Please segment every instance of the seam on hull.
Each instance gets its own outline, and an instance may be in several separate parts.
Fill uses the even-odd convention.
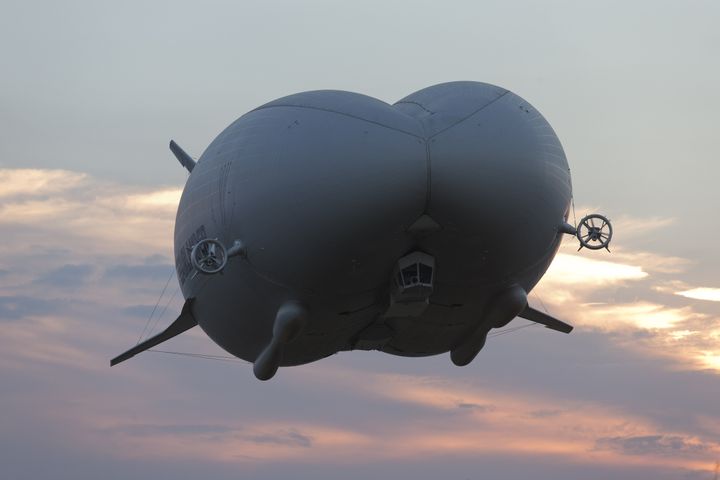
[[[463,122],[496,102],[511,92],[507,90],[499,96],[487,103],[482,106],[463,118],[441,130],[428,137],[428,139],[434,138],[434,137]]]
[[[426,196],[422,214],[428,214],[431,198],[431,175],[432,171],[431,164],[431,158],[429,137],[428,137],[425,123],[420,119],[413,116],[408,117],[415,120],[418,124],[423,133],[423,137],[421,139],[425,145],[426,160]],[[414,102],[396,102],[399,103],[416,103]]]
[[[432,188],[431,179],[432,169],[431,162],[430,143],[427,139],[424,141],[426,150],[426,197],[424,209],[424,213],[428,215],[431,200]]]
[[[424,137],[411,132],[394,127],[369,119],[347,113],[325,108],[304,105],[282,104],[278,104],[276,105],[272,105],[260,107],[254,110],[255,111],[272,108],[284,107],[308,109],[332,113],[344,116],[363,121],[369,123],[392,130],[420,139],[424,140]]]

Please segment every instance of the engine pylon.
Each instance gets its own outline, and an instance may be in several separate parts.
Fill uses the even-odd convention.
[[[305,307],[295,302],[286,302],[280,306],[276,314],[273,329],[273,335],[270,342],[261,353],[254,362],[253,371],[256,377],[260,380],[268,380],[274,376],[282,361],[285,345],[293,341],[301,332],[306,325],[308,313]]]
[[[513,285],[498,294],[491,302],[484,316],[480,325],[470,336],[451,351],[451,361],[458,366],[465,366],[472,362],[485,344],[488,333],[492,328],[500,328],[506,325],[522,312],[527,307],[527,294],[521,286]]]

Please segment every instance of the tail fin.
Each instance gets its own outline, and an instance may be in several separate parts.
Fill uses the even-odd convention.
[[[191,173],[197,163],[173,140],[171,140],[169,146],[170,149],[175,156],[184,168],[185,167]]]
[[[175,321],[162,332],[146,340],[111,360],[110,365],[113,366],[126,360],[161,343],[174,337],[192,328],[197,325],[197,321],[193,316],[190,309],[193,299],[188,299],[183,306],[181,313]]]
[[[539,311],[533,308],[528,305],[518,316],[537,323],[544,325],[548,328],[554,330],[564,333],[570,333],[574,327],[547,314]]]

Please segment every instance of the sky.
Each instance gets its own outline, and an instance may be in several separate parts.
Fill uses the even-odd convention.
[[[720,4],[714,1],[508,1],[464,2],[389,1],[143,2],[0,0],[0,383],[0,462],[3,479],[118,479],[270,479],[401,478],[587,480],[712,479],[720,447],[720,258],[717,252],[720,163],[718,157]],[[172,235],[175,210],[187,175],[166,147],[172,137],[195,158],[229,122],[269,100],[299,91],[330,88],[361,92],[391,103],[420,88],[450,80],[478,80],[506,87],[537,106],[559,135],[571,165],[577,215],[598,211],[610,217],[616,230],[611,252],[576,251],[576,242],[568,238],[544,279],[530,296],[531,304],[577,326],[570,336],[533,326],[493,337],[471,366],[455,368],[447,355],[411,359],[370,352],[342,353],[309,365],[283,369],[269,382],[256,381],[250,364],[147,352],[110,370],[109,359],[137,342],[165,284],[169,283],[149,330],[157,332],[175,318],[182,303],[173,274]],[[168,350],[216,355],[224,353],[196,328],[162,346]],[[510,327],[529,324],[518,318]]]

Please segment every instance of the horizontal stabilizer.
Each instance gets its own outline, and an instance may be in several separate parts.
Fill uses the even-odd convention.
[[[196,162],[173,140],[171,140],[169,146],[170,149],[175,156],[181,164],[184,167],[190,172],[192,172],[196,164]]]
[[[113,366],[155,346],[184,332],[194,327],[197,323],[190,310],[193,299],[187,299],[180,314],[176,320],[162,332],[144,341],[122,354],[112,359],[109,365]]]
[[[525,319],[541,324],[550,329],[565,333],[570,333],[574,327],[547,314],[539,311],[533,308],[528,305],[518,316]]]

